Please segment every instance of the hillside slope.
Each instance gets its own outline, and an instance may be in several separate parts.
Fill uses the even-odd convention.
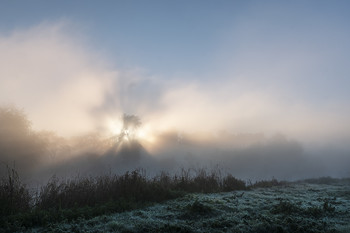
[[[350,186],[342,184],[307,184],[293,184],[282,187],[259,188],[249,191],[241,191],[212,194],[190,194],[180,198],[142,209],[106,216],[101,216],[88,220],[81,219],[70,223],[53,224],[47,228],[40,228],[32,229],[32,232],[45,232],[49,231],[58,232],[271,232],[350,232]]]

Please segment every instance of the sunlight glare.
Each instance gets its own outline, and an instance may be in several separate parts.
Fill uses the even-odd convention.
[[[152,135],[151,131],[152,131],[149,125],[146,125],[138,129],[137,133],[136,134],[136,138],[140,140],[141,141],[152,143],[156,142],[155,141],[155,137]]]
[[[110,132],[114,135],[116,135],[120,134],[122,128],[122,124],[121,121],[111,120],[109,120],[107,124],[108,124],[107,128],[108,128]]]

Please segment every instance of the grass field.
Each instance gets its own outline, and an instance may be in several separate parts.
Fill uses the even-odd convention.
[[[30,191],[21,181],[15,170],[8,167],[8,177],[1,180],[0,185],[0,232],[253,232],[267,232],[271,233],[292,232],[345,232],[350,232],[350,179],[336,179],[325,177],[294,182],[278,181],[274,179],[247,183],[234,177],[230,174],[222,175],[218,169],[209,172],[204,169],[181,170],[179,174],[171,174],[163,172],[154,177],[147,177],[145,170],[137,170],[120,175],[108,175],[93,177],[80,177],[69,179],[60,179],[54,176],[47,183],[35,192]]]
[[[61,222],[38,228],[28,229],[29,232],[159,232],[281,232],[350,232],[350,185],[345,183],[319,184],[315,182],[307,183],[296,183],[263,188],[254,188],[250,190],[225,192],[208,194],[194,193],[172,200],[135,210],[109,215],[103,215],[89,219],[78,219],[71,222]]]

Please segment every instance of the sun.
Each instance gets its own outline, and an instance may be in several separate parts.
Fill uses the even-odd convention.
[[[152,144],[156,142],[156,138],[152,132],[152,127],[148,124],[141,124],[138,118],[137,118],[132,115],[124,115],[122,119],[113,119],[115,120],[110,119],[107,124],[107,127],[112,135],[116,137],[116,141],[119,143],[127,142],[135,140],[142,144]]]
[[[122,122],[118,120],[113,120],[109,119],[107,122],[107,128],[112,135],[115,136],[119,135],[121,133],[122,127]]]
[[[135,134],[137,140],[150,143],[154,143],[156,140],[155,136],[152,133],[151,127],[148,125],[146,125],[141,127],[137,130],[136,135]]]

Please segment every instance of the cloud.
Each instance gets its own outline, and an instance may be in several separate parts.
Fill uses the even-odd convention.
[[[167,81],[167,77],[154,77],[137,70],[116,70],[102,55],[90,48],[77,27],[66,21],[53,23],[44,23],[27,29],[15,30],[9,34],[0,36],[0,61],[2,65],[0,72],[0,94],[1,104],[13,103],[24,110],[32,121],[34,128],[52,130],[61,135],[69,136],[101,129],[106,131],[107,119],[118,119],[123,113],[136,114],[156,131],[175,130],[187,132],[202,131],[216,132],[222,130],[227,130],[234,133],[284,133],[301,141],[324,140],[342,141],[349,138],[350,127],[346,123],[349,116],[349,109],[343,104],[335,104],[315,105],[307,100],[293,98],[299,94],[284,96],[280,94],[287,88],[281,84],[280,89],[267,89],[253,83],[264,78],[255,74],[251,77],[219,78],[200,82],[190,78],[185,80],[180,77],[175,81]]]
[[[111,80],[118,75],[114,71],[106,69],[102,61],[82,43],[77,33],[72,32],[72,25],[66,22],[44,23],[38,26],[23,30],[15,30],[8,35],[2,36],[0,33],[0,61],[2,65],[0,72],[0,94],[1,104],[13,104],[25,110],[29,114],[35,128],[53,130],[62,135],[72,135],[93,130],[95,126],[91,111],[102,104],[110,86]]]
[[[350,128],[346,122],[349,116],[349,112],[343,104],[343,108],[325,105],[321,107],[308,102],[292,101],[289,99],[280,98],[279,93],[267,92],[254,88],[246,88],[243,84],[227,80],[216,83],[201,83],[188,81],[177,85],[169,85],[164,87],[163,95],[159,96],[159,101],[161,108],[151,109],[151,112],[145,112],[145,114],[150,114],[151,123],[153,128],[161,130],[177,130],[181,132],[208,132],[215,133],[219,131],[225,130],[232,133],[263,133],[268,135],[272,135],[278,133],[282,133],[306,143],[341,143],[344,145],[349,136]]]
[[[348,122],[350,115],[347,103],[338,103],[319,105],[307,100],[293,97],[298,95],[297,90],[286,98],[282,94],[286,87],[282,85],[276,90],[258,85],[264,77],[257,78],[258,74],[247,77],[208,79],[201,81],[199,77],[185,79],[181,77],[170,81],[165,77],[159,77],[148,75],[139,70],[119,70],[96,51],[90,48],[81,34],[74,31],[75,26],[67,22],[45,23],[26,29],[16,30],[6,35],[0,34],[0,104],[12,104],[24,109],[36,130],[52,130],[63,136],[74,136],[94,132],[111,132],[110,123],[114,124],[116,133],[120,124],[120,118],[123,113],[139,115],[148,132],[155,138],[154,146],[144,145],[146,156],[164,157],[164,161],[154,163],[154,167],[168,167],[172,164],[222,163],[234,170],[241,176],[245,174],[260,177],[272,175],[283,177],[296,177],[295,172],[302,174],[323,174],[322,166],[332,160],[332,167],[325,166],[324,171],[334,172],[335,175],[344,175],[348,168],[343,162],[348,160],[350,129]],[[113,153],[100,153],[92,150],[78,150],[79,157],[61,159],[59,165],[46,162],[52,166],[46,168],[62,170],[81,168],[89,172],[92,168],[104,171],[112,163],[120,163]],[[270,140],[277,133],[287,135],[285,140],[275,142]],[[99,138],[90,140],[84,147],[99,145]],[[17,157],[27,159],[25,149],[22,149]],[[328,145],[335,145],[336,150],[324,150]],[[147,163],[152,164],[155,160],[147,158]],[[316,150],[317,143],[322,149]],[[340,173],[336,173],[337,168],[341,168]]]

